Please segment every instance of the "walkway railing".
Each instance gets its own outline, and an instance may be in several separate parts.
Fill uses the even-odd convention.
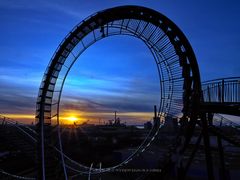
[[[230,78],[225,78],[212,80],[203,82],[202,84],[202,88],[203,96],[205,102],[211,102],[230,103],[239,103],[240,101],[240,77],[232,77]]]
[[[213,121],[214,126],[221,127],[223,126],[228,127],[232,127],[234,129],[239,131],[240,133],[240,122],[236,122],[227,118],[220,114],[214,114]]]
[[[0,125],[4,125],[6,124],[16,127],[20,132],[24,134],[28,137],[34,142],[36,142],[35,135],[37,135],[36,131],[33,128],[36,126],[30,126],[26,124],[20,122],[13,119],[0,114]]]

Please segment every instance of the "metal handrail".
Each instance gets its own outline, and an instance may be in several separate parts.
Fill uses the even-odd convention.
[[[220,78],[209,80],[203,81],[202,84],[203,85],[214,82],[219,81],[223,81],[221,80],[228,81],[235,81],[236,80],[240,81],[240,77],[227,77],[225,78]]]
[[[230,103],[240,103],[240,77],[227,77],[229,78],[224,78],[211,80],[203,82],[202,83],[202,91],[203,97],[205,102],[211,102]]]

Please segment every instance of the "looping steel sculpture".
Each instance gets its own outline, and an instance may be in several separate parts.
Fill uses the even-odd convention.
[[[166,17],[160,13],[148,8],[136,6],[122,6],[104,10],[96,13],[90,16],[77,25],[73,29],[64,39],[55,52],[44,74],[38,96],[36,112],[36,118],[39,135],[38,143],[39,149],[38,158],[39,156],[39,176],[42,180],[51,177],[49,167],[51,163],[48,162],[51,155],[49,150],[52,128],[49,127],[56,125],[59,132],[59,107],[61,95],[65,80],[71,68],[80,55],[90,46],[102,39],[110,36],[119,35],[127,35],[132,36],[143,41],[152,54],[157,66],[160,86],[160,102],[158,112],[158,117],[163,118],[170,116],[181,116],[185,118],[190,117],[195,117],[199,114],[196,111],[200,101],[201,87],[198,65],[193,51],[186,37],[174,23]],[[65,179],[66,177],[66,169],[67,165],[65,162],[69,161],[62,151],[60,134],[58,136],[60,157]],[[191,115],[194,109],[195,115]],[[97,169],[91,171],[97,172]],[[128,162],[126,162],[121,165],[122,166]],[[89,168],[85,170],[88,172]]]

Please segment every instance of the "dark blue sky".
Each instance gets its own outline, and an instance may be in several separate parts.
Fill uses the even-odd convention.
[[[164,14],[177,24],[190,41],[198,60],[202,80],[232,76],[239,76],[240,68],[240,20],[240,2],[236,1],[208,0],[194,1],[188,0],[175,1],[171,0],[159,1],[142,1],[138,0],[132,1],[114,1],[98,0],[90,1],[76,0],[72,1],[62,0],[54,0],[50,1],[44,0],[9,0],[0,2],[0,20],[1,24],[0,33],[0,114],[16,114],[16,116],[20,114],[34,116],[36,98],[43,73],[51,57],[58,45],[69,31],[82,20],[96,11],[120,5],[140,5],[154,9]],[[156,72],[153,62],[149,62],[151,55],[142,43],[135,39],[127,37],[114,37],[99,42],[85,52],[69,75],[63,94],[63,106],[88,111],[103,111],[117,109],[122,112],[147,112],[151,110],[152,105],[158,102],[158,90]],[[77,104],[72,103],[75,97],[85,97],[78,99]],[[135,63],[134,59],[139,59],[139,63]],[[142,95],[149,93],[147,97]]]

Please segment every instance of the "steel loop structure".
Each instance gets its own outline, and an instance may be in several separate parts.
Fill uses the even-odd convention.
[[[69,72],[76,61],[86,49],[101,39],[116,35],[126,35],[134,37],[141,40],[151,52],[157,66],[160,86],[160,96],[158,113],[159,119],[167,120],[166,116],[181,116],[183,121],[189,124],[191,121],[199,116],[198,108],[201,98],[201,84],[198,66],[194,53],[186,37],[174,23],[166,17],[160,13],[148,8],[136,6],[121,6],[98,12],[90,16],[77,25],[64,39],[55,52],[45,72],[40,88],[37,101],[36,114],[36,118],[39,136],[38,140],[39,158],[39,178],[44,179],[52,177],[52,170],[48,167],[54,164],[51,159],[52,154],[48,148],[48,144],[52,144],[52,131],[57,129],[58,133],[58,144],[60,152],[61,165],[64,176],[67,180],[66,163],[68,160],[63,156],[59,123],[60,105],[61,95],[65,81]],[[144,149],[144,146],[148,145],[151,141],[143,144],[135,153],[136,154]],[[162,126],[159,126],[157,131],[152,136],[152,141]],[[88,171],[95,168],[82,166]],[[128,160],[133,159],[131,158],[119,165],[127,164]],[[110,167],[104,170],[107,171],[112,169]]]
[[[89,16],[72,29],[68,35],[64,38],[55,52],[44,74],[39,90],[36,107],[36,126],[24,124],[0,114],[0,132],[1,158],[0,179],[77,179],[81,176],[85,179],[115,179],[115,175],[121,179],[184,179],[192,178],[191,174],[187,177],[191,164],[195,165],[201,173],[202,171],[198,161],[202,159],[202,152],[204,153],[206,166],[206,174],[209,180],[213,180],[216,175],[216,169],[219,168],[219,177],[224,180],[230,179],[230,171],[239,171],[239,149],[233,152],[231,148],[240,148],[240,126],[230,115],[240,116],[240,77],[224,78],[201,82],[197,61],[190,44],[184,34],[172,21],[160,13],[148,8],[136,6],[120,6],[101,11]],[[159,79],[160,95],[158,108],[153,119],[158,121],[148,132],[144,131],[141,135],[139,146],[134,145],[130,155],[116,164],[109,167],[103,166],[101,162],[97,165],[92,164],[88,166],[73,159],[63,150],[64,142],[64,126],[60,125],[61,115],[61,98],[65,82],[71,69],[77,60],[81,58],[82,53],[95,43],[105,38],[114,36],[130,36],[144,43],[147,49],[151,52],[153,61],[156,65]],[[157,167],[162,172],[155,174],[150,172],[134,175],[114,173],[123,168],[129,168],[133,162],[138,163],[141,156],[147,158],[150,150]],[[167,127],[172,120],[177,120],[176,131],[172,134]],[[166,136],[167,145],[162,143],[162,136]],[[217,167],[213,167],[212,157],[215,161]],[[23,166],[22,160],[26,161],[27,166]],[[15,157],[21,157],[20,161]]]

